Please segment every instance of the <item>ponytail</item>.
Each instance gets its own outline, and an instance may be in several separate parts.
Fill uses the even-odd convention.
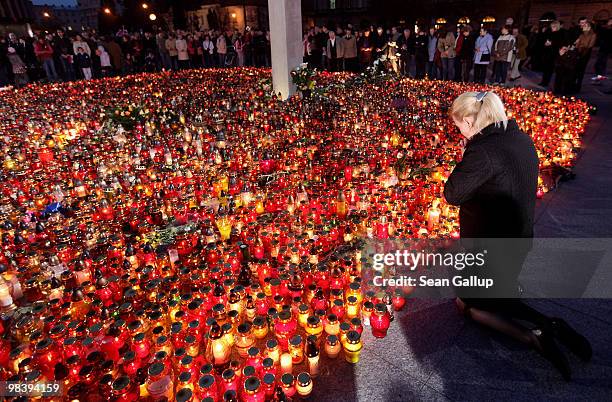
[[[507,127],[507,117],[504,106],[498,95],[490,91],[485,92],[466,92],[456,98],[452,105],[449,113],[452,118],[459,121],[467,117],[472,117],[474,120],[473,126],[477,133],[491,124],[503,125],[504,129]]]

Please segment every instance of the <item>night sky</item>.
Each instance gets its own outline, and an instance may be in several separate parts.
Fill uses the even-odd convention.
[[[77,0],[32,0],[33,5],[43,5],[72,6],[76,6]]]

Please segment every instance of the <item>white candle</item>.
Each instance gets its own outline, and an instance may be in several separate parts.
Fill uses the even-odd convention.
[[[431,231],[439,222],[440,216],[440,212],[441,212],[437,207],[433,207],[429,209],[428,214],[428,219],[427,223],[428,229],[429,230]]]
[[[281,374],[290,373],[292,373],[293,368],[292,359],[291,355],[288,353],[284,353],[280,356]]]
[[[0,305],[1,307],[5,307],[9,306],[13,304],[13,300],[10,294],[10,290],[8,285],[4,279],[2,278],[0,281]]]

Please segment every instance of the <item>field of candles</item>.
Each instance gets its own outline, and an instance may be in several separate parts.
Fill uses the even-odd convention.
[[[307,397],[318,382],[324,365],[358,364],[362,348],[374,347],[361,339],[364,330],[381,339],[405,304],[404,295],[362,291],[360,248],[365,238],[459,238],[458,209],[446,203],[442,194],[446,178],[461,157],[460,135],[447,114],[451,103],[460,93],[489,87],[445,81],[375,79],[343,73],[318,75],[316,91],[309,97],[295,96],[284,103],[272,94],[270,70],[248,68],[177,71],[61,84],[38,85],[0,92],[0,142],[3,157],[0,181],[0,315],[0,381],[57,382],[60,391],[46,395],[74,400],[222,400],[263,401],[274,397]],[[555,170],[573,166],[592,109],[585,102],[519,88],[490,88],[503,98],[508,114],[535,140],[541,169],[538,198],[555,187]]]

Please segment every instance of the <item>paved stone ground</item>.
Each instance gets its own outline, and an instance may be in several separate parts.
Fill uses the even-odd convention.
[[[565,383],[553,367],[533,350],[510,339],[464,320],[458,313],[452,301],[411,300],[406,311],[397,315],[387,337],[382,340],[374,339],[368,330],[364,331],[365,346],[360,363],[354,366],[342,361],[323,365],[326,369],[318,379],[311,400],[320,401],[501,400],[523,401],[532,400],[612,400],[612,300],[591,299],[581,300],[554,299],[531,301],[535,307],[548,314],[561,316],[589,338],[595,351],[592,362],[585,364],[568,354],[573,371],[573,382]],[[598,106],[599,111],[590,124],[585,137],[583,151],[575,168],[576,180],[564,183],[538,203],[535,229],[537,237],[612,237],[612,129],[612,96],[603,94],[604,87],[595,86],[585,80],[582,98]],[[539,78],[537,74],[526,72],[517,84],[535,88]],[[612,268],[598,273],[602,281],[612,280]]]

